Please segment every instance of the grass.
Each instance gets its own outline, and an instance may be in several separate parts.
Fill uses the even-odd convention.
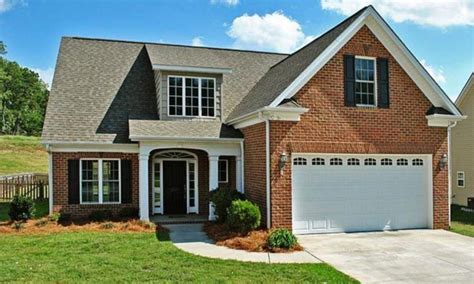
[[[49,211],[49,205],[48,200],[43,200],[41,201],[35,201],[35,207],[36,209],[35,218],[40,218],[45,216],[48,215]],[[9,220],[8,212],[9,208],[9,203],[5,202],[1,202],[0,205],[0,222]]]
[[[28,235],[6,234],[1,236],[0,249],[0,282],[22,281],[37,282],[136,282],[146,281],[161,282],[302,282],[356,283],[356,281],[326,264],[272,264],[239,262],[228,260],[218,260],[191,255],[176,248],[169,240],[167,233],[159,233],[159,238],[153,233],[74,232],[42,235]]]
[[[457,233],[468,236],[473,237],[474,237],[474,213],[468,212],[466,212],[461,210],[462,206],[454,205],[452,205],[451,210],[451,221],[452,219],[450,230]]]
[[[47,153],[44,148],[40,143],[40,137],[14,136],[0,136],[0,176],[9,174],[29,172],[40,173],[47,173],[48,165],[48,158]]]

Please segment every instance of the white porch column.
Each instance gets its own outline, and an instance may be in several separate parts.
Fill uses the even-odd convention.
[[[218,162],[219,156],[213,155],[209,155],[209,191],[211,191],[217,188],[218,186]],[[209,220],[215,220],[215,214],[213,205],[209,201]]]
[[[242,177],[242,161],[241,157],[237,156],[236,159],[236,187],[237,191],[242,192],[243,192]]]
[[[149,219],[149,184],[148,167],[149,155],[140,154],[139,157],[139,207],[140,219],[148,221]]]

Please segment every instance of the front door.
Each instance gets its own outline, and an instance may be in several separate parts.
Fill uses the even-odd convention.
[[[186,214],[186,161],[163,161],[163,175],[164,197],[164,204],[165,214]]]

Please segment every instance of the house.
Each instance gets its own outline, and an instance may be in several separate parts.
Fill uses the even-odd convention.
[[[451,184],[453,197],[452,198],[452,203],[464,206],[468,206],[474,209],[474,73],[472,73],[457,99],[455,103],[461,112],[468,117],[464,120],[459,122],[452,130],[451,141],[451,150],[452,154],[451,165]]]
[[[264,224],[269,227],[287,227],[298,233],[309,233],[419,228],[445,228],[449,226],[448,161],[448,128],[463,118],[461,113],[371,5],[362,9],[293,54],[286,54],[150,43],[68,37],[62,39],[44,125],[42,140],[49,152],[51,200],[50,210],[84,217],[94,210],[107,209],[116,213],[123,208],[138,207],[140,218],[146,220],[157,214],[199,214],[214,219],[208,192],[220,186],[227,186],[243,192],[260,207]]]

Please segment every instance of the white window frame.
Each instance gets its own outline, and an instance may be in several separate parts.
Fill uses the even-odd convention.
[[[228,179],[229,173],[229,164],[227,159],[219,159],[218,162],[218,182],[221,183],[228,183],[229,181],[229,177]],[[225,163],[225,171],[226,175],[225,180],[221,180],[220,174],[221,172],[220,163],[223,162]]]
[[[355,83],[361,82],[362,83],[374,83],[374,104],[356,104],[357,107],[373,107],[371,108],[377,107],[378,103],[377,98],[378,98],[377,89],[377,62],[376,57],[360,56],[355,56],[354,65],[354,75]],[[368,60],[372,60],[374,63],[374,79],[373,81],[367,80],[357,80],[356,71],[356,65],[355,61],[358,59]],[[354,96],[356,96],[355,89],[354,87]],[[354,100],[356,100],[356,97],[354,97]]]
[[[78,161],[80,162],[79,173],[80,200],[80,204],[88,205],[92,204],[102,204],[106,205],[113,204],[121,204],[121,179],[122,181],[121,174],[121,160],[117,158],[82,158]],[[82,161],[98,161],[98,176],[99,198],[99,202],[83,202],[82,199]],[[103,199],[103,161],[118,161],[118,177],[119,189],[118,187],[119,193],[119,202],[104,202]]]
[[[208,77],[191,76],[175,75],[167,75],[167,109],[168,113],[167,113],[169,117],[188,117],[211,118],[215,118],[217,111],[216,105],[217,107],[217,95],[216,90],[217,88],[216,83],[216,78]],[[182,115],[176,115],[178,114],[170,115],[170,102],[169,98],[170,94],[170,77],[181,78],[182,80]],[[186,79],[199,79],[198,84],[198,116],[190,115],[186,115],[186,101],[185,103],[186,95]],[[202,101],[201,103],[202,96],[202,79],[208,80],[212,80],[214,83],[214,116],[202,116]]]
[[[457,187],[461,188],[465,188],[465,172],[463,171],[457,171],[456,175],[456,179],[457,183],[456,182]],[[459,181],[462,181],[463,182],[463,186],[461,186],[459,185]],[[459,178],[460,173],[462,176],[462,178]]]

